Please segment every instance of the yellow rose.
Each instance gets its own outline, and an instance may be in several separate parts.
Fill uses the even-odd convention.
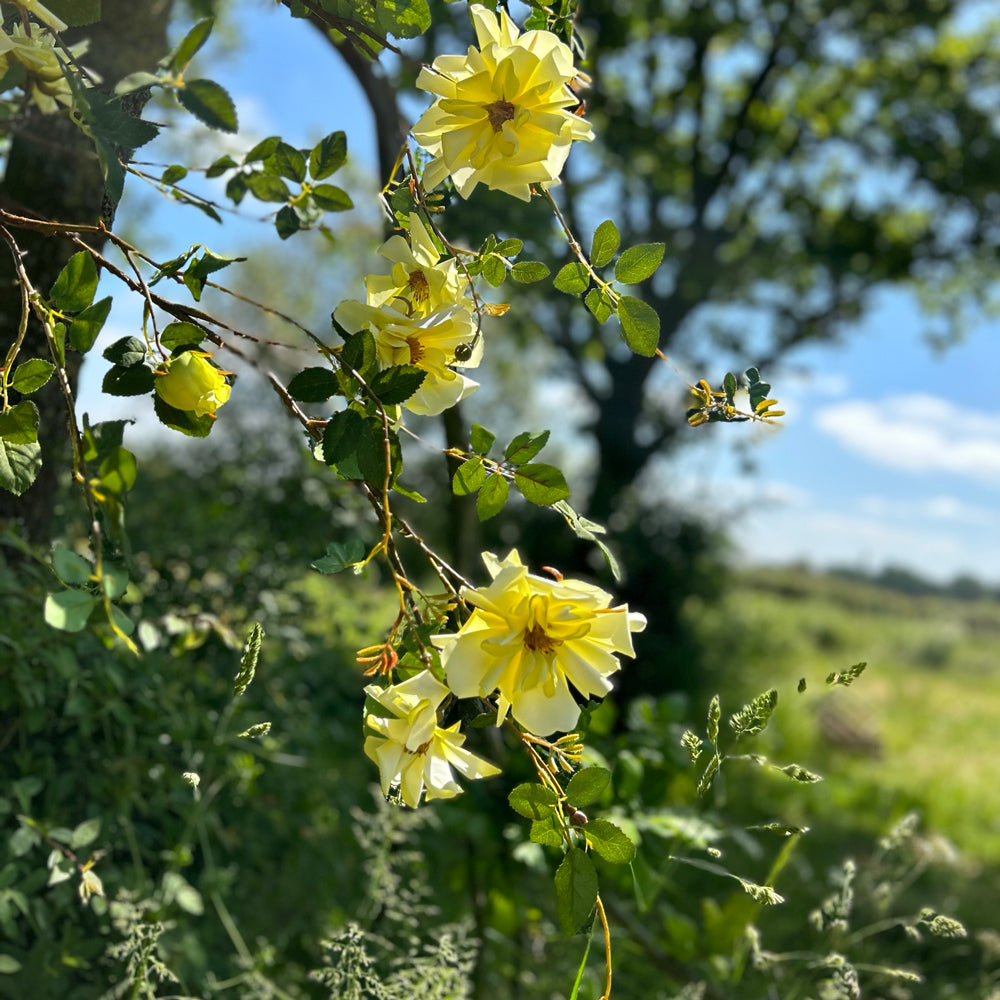
[[[641,614],[629,612],[627,606],[609,607],[612,596],[595,586],[576,580],[538,578],[528,573],[514,549],[502,562],[490,553],[482,554],[493,582],[486,588],[463,591],[462,598],[476,608],[457,634],[434,635],[432,641],[440,651],[448,685],[458,698],[498,696],[498,726],[510,711],[517,722],[538,737],[575,728],[581,710],[570,689],[570,684],[585,696],[605,696],[612,688],[608,677],[621,668],[616,654],[634,655],[630,633],[644,629],[647,620]]]
[[[569,110],[579,103],[567,85],[577,77],[571,50],[551,32],[534,30],[521,34],[503,10],[498,18],[479,4],[470,8],[480,48],[469,47],[467,55],[441,56],[418,76],[417,86],[439,96],[411,129],[414,139],[434,156],[422,179],[429,191],[450,174],[461,196],[466,199],[479,183],[528,201],[532,183],[547,187],[557,183],[573,141],[594,139],[589,123]]]
[[[164,362],[162,368],[156,372],[155,391],[164,402],[176,409],[214,418],[217,408],[225,403],[230,397],[231,389],[224,376],[231,373],[220,370],[208,360],[211,355],[195,351],[187,351]]]

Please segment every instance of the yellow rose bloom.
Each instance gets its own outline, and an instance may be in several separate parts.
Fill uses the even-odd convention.
[[[373,711],[366,716],[366,724],[373,732],[365,740],[364,751],[379,767],[382,792],[387,796],[392,786],[398,786],[403,802],[415,809],[423,796],[428,800],[455,797],[462,790],[453,777],[455,771],[469,780],[500,774],[498,768],[463,748],[465,737],[459,733],[459,722],[448,728],[438,727],[437,711],[440,704],[451,692],[428,671],[424,671],[401,683],[386,688],[370,685],[364,691],[390,714],[382,718]]]
[[[410,215],[409,241],[400,235],[392,235],[377,252],[393,264],[389,275],[367,275],[367,304],[374,307],[389,306],[410,316],[422,317],[452,305],[458,305],[471,311],[473,307],[472,301],[464,294],[466,284],[461,278],[454,257],[440,263],[440,253],[419,216],[414,213]]]
[[[60,105],[72,108],[73,100],[72,92],[57,58],[55,50],[56,39],[49,31],[35,26],[31,34],[27,35],[22,25],[15,22],[9,34],[0,29],[0,77],[4,75],[17,65],[23,66],[26,76],[24,88],[32,102],[44,113],[50,113],[60,110]],[[70,49],[75,58],[86,52],[87,44],[81,43]]]
[[[400,365],[415,365],[427,373],[419,389],[403,406],[418,415],[436,415],[449,408],[478,388],[478,383],[455,371],[453,367],[473,368],[479,366],[482,356],[482,337],[477,337],[476,316],[462,306],[455,305],[422,317],[410,317],[386,307],[376,308],[355,301],[345,301],[335,311],[335,320],[349,330],[370,329],[374,336],[379,363],[383,368]]]
[[[585,696],[604,697],[613,687],[607,678],[621,668],[616,654],[635,656],[630,633],[644,629],[647,620],[641,614],[629,612],[627,606],[610,607],[611,595],[583,581],[547,579],[529,574],[514,549],[502,562],[489,552],[482,555],[493,582],[486,588],[464,590],[461,597],[476,608],[458,633],[433,636],[432,642],[440,651],[448,685],[458,698],[497,696],[499,726],[509,711],[521,726],[538,736],[570,731],[577,725],[580,709],[569,685]]]
[[[165,361],[157,372],[154,387],[156,393],[167,404],[176,409],[214,418],[217,408],[229,400],[231,389],[224,376],[230,372],[224,372],[207,360],[211,355],[195,351],[187,351]]]
[[[569,110],[579,103],[567,85],[577,76],[571,50],[551,32],[534,30],[521,34],[503,10],[498,17],[478,4],[470,9],[480,49],[470,47],[466,55],[441,56],[419,74],[416,86],[439,96],[411,129],[414,139],[434,157],[424,173],[423,184],[430,191],[450,174],[461,196],[466,199],[479,183],[528,201],[532,183],[547,187],[557,183],[573,141],[594,139],[589,123]]]

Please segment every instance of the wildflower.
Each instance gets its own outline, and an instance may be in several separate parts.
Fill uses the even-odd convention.
[[[482,338],[478,336],[474,314],[460,305],[454,305],[422,317],[410,317],[386,307],[376,308],[348,300],[335,311],[336,320],[349,329],[370,328],[373,334],[380,366],[415,365],[427,373],[418,391],[401,405],[420,416],[441,413],[477,389],[479,384],[456,371],[452,367],[472,368],[479,366],[482,356]]]
[[[514,549],[502,562],[489,552],[482,555],[493,581],[487,588],[463,590],[463,599],[476,608],[457,634],[435,635],[432,641],[439,650],[449,686],[458,698],[498,694],[498,726],[509,712],[522,727],[539,736],[572,730],[578,721],[580,709],[571,691],[570,684],[583,695],[603,697],[612,688],[608,677],[621,667],[616,654],[634,655],[630,633],[646,627],[643,615],[629,612],[627,606],[610,607],[611,595],[585,582],[562,579],[550,580],[529,574]]]
[[[367,304],[374,307],[389,306],[407,315],[422,317],[453,305],[459,305],[471,311],[473,307],[471,300],[464,295],[464,287],[454,257],[439,263],[441,255],[419,216],[413,212],[410,216],[409,241],[400,235],[391,236],[378,251],[393,264],[389,275],[368,275],[366,279],[367,293]]]
[[[164,402],[176,409],[214,418],[217,408],[227,402],[232,389],[224,377],[231,372],[224,372],[207,360],[211,356],[203,352],[189,350],[163,362],[162,368],[156,372],[155,391]]]
[[[467,55],[442,55],[420,73],[416,86],[439,96],[410,130],[418,143],[434,156],[422,179],[427,189],[433,189],[450,173],[461,196],[466,199],[479,183],[529,201],[532,183],[545,187],[557,183],[573,141],[594,139],[589,123],[569,110],[579,102],[567,85],[577,77],[571,50],[551,32],[534,30],[521,34],[503,10],[498,18],[481,5],[473,5],[470,10],[480,48],[469,47]]]
[[[60,105],[72,107],[73,101],[72,91],[57,57],[55,49],[56,39],[49,31],[36,27],[29,35],[21,24],[15,22],[9,34],[0,29],[0,78],[19,66],[26,74],[22,85],[30,100],[44,113],[51,113],[59,110]],[[83,42],[68,50],[75,58],[86,52],[87,43]]]
[[[437,709],[450,691],[428,671],[423,671],[404,682],[385,688],[372,685],[365,688],[366,693],[391,715],[383,718],[370,711],[366,717],[366,725],[375,732],[367,736],[364,747],[365,754],[379,766],[382,792],[387,795],[393,786],[398,785],[404,802],[415,809],[424,795],[427,800],[455,797],[460,791],[453,770],[470,780],[499,774],[498,768],[463,748],[465,737],[459,733],[459,722],[448,728],[438,727]]]

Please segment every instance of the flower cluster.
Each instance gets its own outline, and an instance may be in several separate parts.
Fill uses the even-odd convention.
[[[25,75],[23,86],[31,103],[35,104],[42,113],[52,113],[60,110],[60,106],[71,107],[73,103],[72,91],[56,53],[56,38],[50,31],[36,27],[29,31],[16,22],[8,33],[0,29],[0,78],[15,69],[21,69]],[[74,57],[78,57],[86,51],[87,43],[81,43],[67,50]],[[42,7],[41,8],[57,25],[66,26]]]
[[[427,373],[417,393],[402,405],[419,415],[437,415],[478,389],[478,383],[452,369],[478,367],[482,357],[482,342],[472,301],[466,296],[454,257],[441,262],[439,250],[417,214],[410,215],[409,241],[397,234],[385,242],[378,252],[393,264],[389,275],[367,275],[367,302],[345,301],[334,311],[337,322],[350,330],[369,329],[373,334],[380,366],[415,365]]]
[[[621,668],[617,655],[635,656],[630,634],[645,628],[645,618],[623,606],[611,607],[611,595],[593,585],[574,580],[541,578],[528,573],[515,549],[503,561],[488,552],[482,555],[493,582],[485,588],[463,590],[462,597],[475,610],[457,633],[435,635],[432,641],[439,650],[447,684],[440,683],[427,670],[403,683],[383,689],[371,686],[365,692],[392,712],[394,719],[382,719],[369,712],[367,723],[378,735],[368,736],[364,751],[379,764],[383,793],[398,783],[405,803],[416,806],[425,787],[427,799],[457,794],[450,767],[471,779],[497,773],[497,769],[464,750],[457,724],[446,730],[437,726],[437,708],[450,693],[460,698],[496,698],[497,726],[510,714],[523,729],[539,737],[574,729],[581,710],[570,686],[586,697],[604,697],[611,689],[610,676]]]
[[[498,18],[479,4],[470,8],[480,49],[470,47],[466,55],[442,55],[420,73],[416,86],[439,96],[411,129],[414,139],[434,156],[422,179],[428,191],[450,174],[460,195],[467,198],[479,183],[528,201],[533,183],[546,187],[557,183],[573,141],[594,139],[589,123],[569,110],[580,103],[568,85],[578,77],[571,50],[549,31],[532,30],[521,34],[503,10]]]

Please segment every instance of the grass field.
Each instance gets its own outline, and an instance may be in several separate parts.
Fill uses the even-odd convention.
[[[826,776],[810,797],[809,808],[850,811],[878,833],[910,807],[922,810],[925,828],[948,837],[968,858],[988,864],[1000,862],[1000,783],[996,776],[1000,745],[1000,601],[966,600],[940,595],[912,596],[872,584],[789,569],[748,571],[740,575],[721,608],[693,610],[699,626],[729,661],[717,684],[722,691],[749,697],[770,686],[779,689],[779,708],[766,735],[764,752],[782,762],[793,760]],[[850,688],[827,686],[827,674],[867,660],[867,670]],[[796,692],[801,678],[806,679],[806,691]],[[739,706],[723,705],[724,713]]]

